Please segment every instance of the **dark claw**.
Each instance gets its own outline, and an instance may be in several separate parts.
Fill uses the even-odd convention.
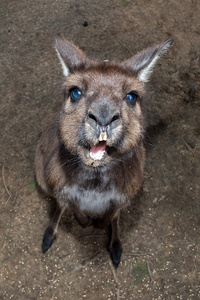
[[[112,261],[115,268],[116,269],[117,269],[120,262],[121,257],[123,250],[121,246],[121,243],[118,241],[117,241],[113,243],[112,248],[110,251],[110,256]]]
[[[53,233],[53,229],[50,227],[48,227],[45,232],[44,235],[42,245],[42,252],[44,253],[51,247],[53,243],[56,238],[56,237]]]

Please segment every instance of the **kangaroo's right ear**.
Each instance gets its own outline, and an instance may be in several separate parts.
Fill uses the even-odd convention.
[[[62,67],[64,76],[67,76],[77,68],[81,67],[81,65],[85,65],[87,60],[87,58],[85,54],[78,48],[72,43],[67,40],[62,36],[56,36],[55,41],[55,45],[56,51]]]

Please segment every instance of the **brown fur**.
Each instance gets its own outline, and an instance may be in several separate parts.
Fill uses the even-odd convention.
[[[87,226],[92,224],[101,228],[112,224],[112,237],[110,247],[111,257],[115,266],[119,265],[122,249],[119,237],[119,222],[120,208],[124,208],[132,201],[142,185],[145,154],[143,145],[144,125],[142,106],[145,95],[145,84],[140,78],[146,79],[151,62],[160,55],[171,42],[169,41],[153,48],[149,48],[126,62],[118,64],[114,63],[98,63],[90,60],[76,47],[63,38],[56,38],[56,45],[66,78],[63,86],[64,96],[64,102],[59,112],[43,133],[37,147],[35,161],[37,182],[46,193],[56,198],[58,207],[51,224],[45,232],[43,243],[43,253],[50,247],[55,237],[60,218],[65,209],[71,210],[78,221],[82,226]],[[99,145],[99,134],[101,130],[106,130],[107,135],[106,150],[102,160],[94,159],[90,154],[92,145]],[[78,88],[82,93],[79,100],[73,101],[70,93],[74,87]],[[132,92],[138,97],[133,105],[127,100],[126,95]]]

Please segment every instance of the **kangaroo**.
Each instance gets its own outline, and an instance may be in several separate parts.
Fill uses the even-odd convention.
[[[109,249],[113,265],[117,268],[120,262],[122,251],[122,246],[119,233],[119,226],[120,210],[126,208],[134,199],[143,184],[143,174],[145,158],[145,150],[143,145],[144,135],[144,126],[143,107],[145,96],[145,85],[159,57],[173,44],[171,39],[160,44],[142,51],[124,62],[100,62],[90,59],[78,48],[62,36],[57,36],[55,40],[55,46],[62,68],[64,76],[63,91],[64,98],[63,103],[55,117],[51,119],[46,129],[43,133],[37,145],[35,163],[36,177],[38,184],[45,193],[55,198],[57,202],[57,207],[52,220],[44,234],[42,246],[43,254],[50,248],[56,237],[59,222],[63,213],[67,210],[73,213],[80,225],[84,227],[92,225],[99,228],[104,228],[111,224],[112,234]]]

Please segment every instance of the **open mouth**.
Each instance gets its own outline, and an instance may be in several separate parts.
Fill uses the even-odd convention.
[[[93,160],[98,161],[102,160],[106,152],[106,141],[100,141],[100,142],[92,146],[91,145],[90,152],[90,156]]]

